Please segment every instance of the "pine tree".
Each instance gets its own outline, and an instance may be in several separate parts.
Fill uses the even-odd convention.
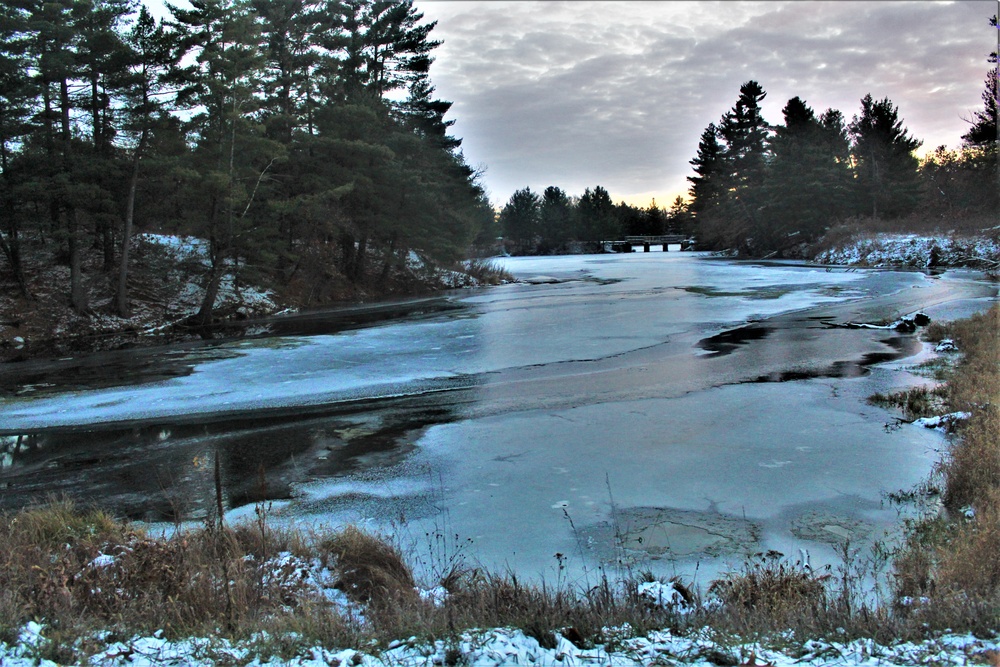
[[[601,186],[597,186],[592,190],[587,187],[577,203],[576,210],[578,235],[580,240],[595,242],[617,240],[621,234],[621,228],[619,220],[615,212],[615,207],[607,190]]]
[[[534,250],[539,232],[541,201],[537,194],[534,193],[527,187],[515,192],[501,211],[499,220],[504,236],[512,242],[516,254],[524,254],[529,251]]]
[[[672,203],[667,213],[667,232],[671,234],[679,234],[687,236],[692,236],[695,232],[694,226],[695,222],[693,215],[691,214],[689,202],[679,195],[677,195]]]
[[[572,205],[568,196],[562,189],[554,186],[548,186],[543,192],[539,212],[538,230],[541,237],[541,252],[550,252],[569,241],[572,234]]]
[[[265,47],[260,84],[264,97],[261,106],[261,113],[268,137],[288,145],[292,142],[296,132],[304,130],[308,134],[313,133],[311,120],[317,95],[315,78],[317,69],[326,57],[314,46],[323,34],[337,32],[336,17],[323,11],[318,3],[307,0],[252,0],[252,6],[260,28],[261,40]]]
[[[898,116],[898,110],[888,98],[875,102],[869,93],[861,100],[862,106],[860,115],[856,115],[848,128],[852,139],[852,152],[856,166],[856,179],[858,200],[862,211],[870,211],[873,218],[903,216],[914,210],[917,204],[920,186],[917,173],[918,161],[913,152],[921,145],[920,141],[910,136]]]
[[[982,97],[984,108],[975,112],[971,121],[972,126],[961,138],[970,145],[996,149],[997,144],[998,92],[998,83],[997,52],[989,54],[988,61],[995,66],[988,72],[985,82],[985,87]],[[997,16],[990,17],[990,26],[998,29]]]
[[[36,136],[41,142],[48,162],[35,171],[35,190],[40,204],[47,208],[52,231],[65,245],[70,271],[69,304],[79,313],[89,313],[89,300],[83,284],[82,267],[82,226],[81,209],[89,202],[90,188],[76,176],[78,143],[73,136],[72,116],[74,105],[70,92],[71,85],[80,72],[78,60],[80,37],[75,21],[79,14],[75,0],[59,0],[52,2],[33,1],[28,4],[25,32],[29,45],[28,51],[36,84],[42,97],[39,113],[36,117]]]
[[[203,325],[211,322],[218,291],[227,272],[238,278],[240,251],[249,248],[257,230],[249,213],[261,182],[276,159],[283,154],[283,148],[261,136],[255,121],[264,62],[259,26],[246,0],[197,0],[190,11],[170,6],[177,29],[190,35],[183,45],[195,59],[195,65],[185,73],[190,83],[177,102],[196,112],[189,123],[197,144],[193,157],[201,176],[197,195],[202,203],[200,233],[209,240],[211,267],[204,279],[205,293],[201,307],[194,319]]]
[[[846,153],[847,145],[842,126],[842,116],[836,110],[829,110],[818,120],[813,110],[796,96],[788,102],[783,110],[784,124],[776,128],[770,143],[772,156],[765,189],[767,200],[768,246],[777,251],[786,246],[812,240],[824,232],[827,227],[844,214],[845,179],[850,177]]]
[[[741,86],[740,95],[734,107],[723,116],[718,129],[720,137],[725,143],[724,160],[724,183],[729,191],[729,203],[733,213],[747,225],[747,230],[752,234],[760,223],[758,212],[763,203],[760,188],[764,181],[768,154],[767,143],[770,127],[763,119],[760,104],[767,95],[758,82],[751,80]]]
[[[176,64],[175,35],[169,35],[162,23],[158,25],[143,5],[132,29],[124,38],[130,50],[129,75],[125,80],[123,98],[125,102],[123,131],[133,138],[129,184],[125,203],[118,276],[115,298],[115,309],[120,316],[127,317],[129,313],[128,290],[128,269],[141,161],[145,156],[151,131],[158,115],[165,113],[168,109],[164,96],[166,83],[172,67]]]
[[[94,225],[96,241],[103,250],[103,268],[106,273],[112,271],[115,265],[115,234],[120,222],[121,183],[124,179],[114,152],[116,136],[119,130],[116,111],[111,100],[118,98],[125,83],[130,53],[121,36],[126,17],[133,11],[133,2],[129,0],[76,0],[72,13],[78,40],[77,62],[79,79],[85,84],[75,103],[89,118],[91,145],[81,147],[75,180],[91,187],[83,210]]]
[[[706,214],[720,204],[726,192],[724,165],[724,148],[719,140],[718,128],[711,122],[701,135],[696,157],[689,162],[694,168],[695,176],[688,176],[687,180],[691,183],[689,190],[691,201],[690,211],[697,218]]]
[[[0,206],[3,222],[0,232],[0,249],[7,261],[22,296],[30,297],[23,264],[21,244],[22,200],[16,191],[18,184],[12,172],[15,146],[24,142],[32,131],[31,120],[32,108],[37,92],[29,75],[29,55],[30,43],[27,30],[28,7],[13,2],[0,5],[0,183]]]

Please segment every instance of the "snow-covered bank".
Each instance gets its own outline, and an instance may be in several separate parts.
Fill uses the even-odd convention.
[[[794,637],[779,637],[765,645],[756,642],[722,641],[710,630],[700,630],[685,636],[661,629],[640,637],[628,626],[604,628],[605,643],[584,650],[560,635],[553,635],[553,648],[546,648],[520,630],[505,628],[466,631],[451,640],[421,641],[414,637],[391,642],[384,650],[376,647],[366,651],[315,646],[301,648],[293,658],[283,658],[260,651],[269,638],[259,637],[256,642],[236,643],[218,639],[192,638],[174,641],[163,638],[162,634],[111,641],[105,632],[87,640],[92,647],[96,641],[101,648],[81,665],[150,667],[171,665],[210,666],[225,664],[279,667],[326,667],[332,665],[357,665],[363,667],[410,667],[457,664],[474,665],[594,665],[639,666],[680,664],[695,667],[708,667],[720,664],[775,667],[845,665],[884,667],[927,664],[938,665],[995,664],[1000,648],[996,640],[981,640],[970,634],[949,634],[922,641],[884,645],[868,639],[841,642],[818,640],[796,641]],[[46,628],[34,622],[25,625],[14,645],[0,644],[0,663],[6,667],[56,667],[61,664],[41,657],[47,648]]]
[[[209,242],[198,237],[144,233],[133,236],[128,300],[130,313],[122,317],[114,306],[114,286],[94,255],[86,257],[85,287],[90,308],[86,313],[74,312],[64,294],[70,270],[48,257],[32,258],[40,268],[30,287],[32,300],[0,291],[0,361],[45,357],[60,357],[138,345],[149,346],[175,341],[191,335],[186,325],[202,308],[206,293],[205,285],[212,270]],[[412,249],[403,261],[394,262],[378,281],[370,280],[362,284],[343,284],[319,297],[304,297],[288,284],[266,284],[269,279],[241,259],[226,258],[219,270],[223,271],[213,309],[215,323],[237,328],[245,325],[251,333],[267,332],[248,323],[262,318],[296,312],[301,308],[328,307],[419,295],[438,291],[505,283],[507,278],[490,260],[468,260],[451,268],[441,266]],[[378,248],[368,248],[371,266],[382,266],[387,259]]]
[[[962,237],[880,233],[855,237],[844,246],[823,251],[813,259],[821,264],[852,265],[875,267],[914,267],[918,268],[953,267],[995,268],[1000,266],[1000,243],[997,239],[984,236]]]

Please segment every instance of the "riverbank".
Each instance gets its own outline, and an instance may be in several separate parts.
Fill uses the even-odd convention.
[[[1000,243],[995,236],[925,235],[910,233],[854,233],[835,247],[824,250],[814,256],[813,261],[822,264],[879,268],[896,268],[907,267],[923,269],[939,269],[961,267],[974,268],[994,273],[1000,269]]]
[[[204,296],[202,281],[210,266],[205,242],[195,238],[141,233],[135,237],[129,282],[131,311],[126,318],[114,312],[112,296],[115,275],[101,269],[102,258],[92,248],[84,254],[84,284],[91,310],[83,314],[72,310],[67,299],[69,270],[54,258],[32,257],[29,264],[38,268],[27,276],[31,298],[20,296],[12,282],[0,295],[0,362],[71,356],[91,352],[260,333],[268,329],[261,319],[313,310],[363,309],[375,303],[388,312],[392,302],[460,288],[501,284],[514,280],[488,260],[471,260],[448,267],[439,266],[411,251],[404,261],[384,262],[384,258],[372,257],[372,264],[389,267],[362,283],[336,282],[320,297],[306,290],[272,288],[249,267],[229,273],[222,281],[211,326],[192,324]],[[940,269],[968,266],[995,273],[1000,267],[1000,242],[988,233],[966,234],[871,232],[850,226],[834,230],[821,251],[813,251],[808,259],[819,264],[881,268]]]
[[[504,283],[511,279],[484,260],[471,260],[446,268],[412,252],[377,275],[358,283],[333,280],[321,297],[290,285],[282,290],[249,267],[231,267],[220,284],[211,326],[193,323],[204,297],[203,279],[210,269],[207,244],[196,238],[141,233],[134,238],[129,279],[130,314],[124,317],[115,312],[113,300],[115,273],[102,270],[102,259],[93,248],[84,254],[84,290],[88,293],[89,312],[75,312],[68,303],[69,269],[52,257],[30,255],[28,264],[35,268],[27,277],[30,298],[20,295],[12,282],[0,295],[0,362],[71,356],[106,350],[152,346],[185,341],[259,334],[267,330],[266,318],[314,310],[340,308],[357,312],[371,309],[375,303],[381,311],[390,311],[392,302],[454,289]]]

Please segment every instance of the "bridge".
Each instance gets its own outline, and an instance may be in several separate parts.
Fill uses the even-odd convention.
[[[689,250],[695,244],[695,239],[679,234],[669,234],[656,236],[627,236],[622,240],[601,242],[602,251],[607,253],[616,252],[650,252],[655,250],[667,252],[672,245],[679,250]]]

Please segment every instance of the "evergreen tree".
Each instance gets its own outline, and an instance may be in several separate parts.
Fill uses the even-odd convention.
[[[768,247],[780,251],[783,247],[815,239],[833,222],[845,213],[846,181],[850,176],[846,153],[848,146],[843,130],[841,114],[830,109],[818,120],[813,110],[796,96],[788,102],[783,110],[784,124],[776,128],[770,143],[772,155],[765,191],[767,199]]]
[[[666,230],[667,218],[666,212],[658,206],[654,197],[648,207],[642,210],[640,219],[641,221],[641,227],[638,233],[645,236],[658,236],[664,234]]]
[[[53,2],[30,2],[25,30],[30,44],[31,67],[42,97],[40,112],[37,117],[37,135],[44,148],[46,162],[35,170],[35,196],[38,203],[47,208],[52,231],[64,244],[70,270],[69,304],[79,313],[89,313],[89,300],[82,282],[82,210],[90,200],[90,189],[84,179],[77,179],[77,155],[80,145],[73,135],[71,85],[80,72],[78,58],[81,36],[75,21],[80,17],[75,0],[60,0]]]
[[[405,118],[413,131],[447,151],[456,151],[461,144],[461,140],[449,135],[448,131],[454,124],[455,120],[445,120],[444,116],[451,108],[452,102],[434,98],[435,89],[426,75],[421,75],[415,79],[409,87],[409,95],[401,106]]]
[[[347,96],[356,96],[363,91],[381,102],[391,92],[406,89],[428,71],[433,60],[429,54],[441,43],[428,37],[436,22],[421,24],[423,14],[414,8],[412,0],[343,0],[337,9],[344,32],[335,42],[344,52],[341,64],[342,87]]]
[[[312,116],[317,95],[316,86],[316,70],[329,56],[320,53],[314,45],[327,33],[338,33],[337,16],[324,11],[317,2],[306,0],[252,0],[251,4],[258,23],[262,42],[265,46],[260,82],[263,99],[260,110],[267,137],[287,145],[291,144],[295,133],[302,130],[312,135]]]
[[[597,186],[592,190],[587,187],[577,203],[576,209],[578,237],[582,240],[590,242],[598,242],[618,239],[622,232],[619,220],[616,214],[614,205],[607,190],[601,186]]]
[[[129,313],[128,292],[128,270],[131,241],[134,225],[135,206],[140,176],[140,163],[146,153],[150,133],[157,117],[168,110],[164,97],[166,82],[172,67],[176,64],[175,41],[177,36],[168,34],[161,23],[157,24],[143,5],[135,23],[125,39],[130,50],[129,76],[124,83],[123,98],[125,102],[123,131],[133,137],[129,183],[125,204],[118,277],[115,299],[115,309],[120,316],[127,317]]]
[[[80,263],[89,228],[105,251],[105,265],[114,260],[114,239],[121,234],[120,264],[114,303],[118,313],[128,312],[129,242],[134,227],[197,235],[207,239],[211,266],[204,276],[205,295],[197,321],[210,322],[221,280],[254,274],[286,284],[300,281],[322,301],[326,284],[341,278],[356,284],[370,277],[369,263],[381,258],[383,278],[413,247],[442,262],[460,257],[476,234],[497,224],[478,177],[459,150],[460,140],[449,135],[449,102],[435,98],[430,76],[433,23],[424,23],[410,0],[193,0],[189,8],[170,7],[172,19],[159,27],[142,7],[130,30],[124,20],[133,0],[12,0],[0,6],[0,248],[24,294],[28,292],[21,263],[20,238],[28,234],[59,249],[51,254],[71,264],[71,304],[82,313],[88,310]]]
[[[758,82],[751,80],[741,85],[740,94],[734,107],[723,116],[718,125],[710,125],[701,135],[697,157],[691,161],[697,175],[690,177],[691,210],[697,222],[704,243],[710,247],[735,247],[744,251],[764,248],[766,244],[767,224],[762,214],[765,203],[763,188],[767,167],[769,126],[762,117],[760,105],[766,94]]]
[[[623,201],[617,204],[615,210],[622,232],[626,235],[643,235],[646,228],[647,220],[644,210],[626,203]]]
[[[918,162],[913,153],[922,143],[909,135],[898,116],[898,111],[888,98],[875,102],[869,93],[862,100],[861,114],[855,116],[848,129],[852,138],[852,152],[856,166],[856,177],[858,200],[863,211],[870,211],[873,218],[903,216],[914,210],[917,204],[920,187],[917,172]]]
[[[824,157],[824,173],[825,192],[824,207],[827,211],[829,220],[833,221],[853,213],[855,205],[853,197],[854,193],[854,179],[849,132],[842,113],[835,109],[827,109],[820,118],[821,133],[820,140]]]
[[[573,235],[573,206],[567,194],[561,188],[550,186],[543,191],[539,211],[538,231],[541,237],[541,252],[552,252],[570,240]]]
[[[505,238],[510,241],[516,254],[524,254],[535,250],[539,233],[541,199],[527,187],[515,192],[501,211],[499,221]]]
[[[751,80],[741,85],[739,98],[733,108],[724,115],[718,127],[719,135],[725,143],[724,158],[728,176],[731,180],[730,186],[738,191],[748,189],[759,184],[763,181],[766,162],[766,145],[769,133],[769,126],[762,117],[760,104],[767,95],[758,82]]]
[[[9,2],[0,6],[0,183],[0,210],[3,220],[0,230],[0,249],[7,261],[22,296],[30,296],[23,266],[21,243],[23,205],[23,194],[15,191],[19,188],[19,180],[12,171],[16,147],[23,144],[32,131],[31,118],[33,111],[32,107],[37,94],[29,73],[29,51],[31,46],[28,36],[27,23],[30,16],[28,3]]]
[[[264,62],[259,25],[247,4],[236,0],[197,0],[190,11],[170,6],[178,29],[190,35],[184,45],[196,62],[186,74],[191,84],[178,99],[178,103],[194,111],[190,125],[196,144],[193,160],[201,176],[197,193],[203,207],[196,213],[200,234],[209,240],[211,267],[204,279],[205,295],[195,321],[204,324],[211,323],[216,298],[228,264],[237,262],[241,251],[249,249],[256,231],[250,211],[260,183],[283,149],[262,137],[255,121]],[[238,264],[232,270],[238,273]]]
[[[997,140],[998,77],[1000,73],[997,68],[997,55],[994,51],[988,58],[988,62],[993,63],[994,67],[988,72],[985,82],[985,87],[982,97],[984,108],[975,112],[971,121],[972,127],[961,137],[967,144],[975,146],[996,148]],[[995,14],[990,20],[991,27],[998,28],[997,17]]]
[[[667,212],[667,227],[666,232],[672,234],[679,234],[687,236],[692,236],[695,232],[694,226],[695,221],[690,209],[689,204],[682,196],[678,195],[672,203],[670,208]]]
[[[686,177],[690,183],[689,194],[691,200],[690,211],[702,234],[702,241],[711,247],[721,236],[721,224],[719,210],[728,195],[726,182],[725,149],[720,140],[718,129],[714,123],[710,123],[701,135],[696,156],[690,163],[694,168],[695,175]]]

